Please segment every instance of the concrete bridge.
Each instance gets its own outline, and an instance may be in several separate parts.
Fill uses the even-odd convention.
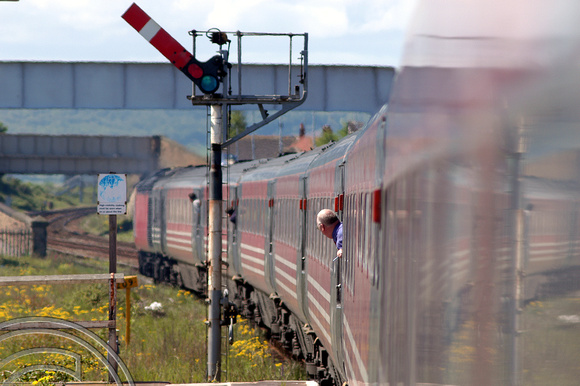
[[[170,63],[49,62],[0,62],[0,109],[44,109],[48,108],[69,109],[192,109],[191,102],[185,97],[192,94],[192,83]],[[375,113],[387,102],[395,70],[391,67],[351,66],[322,66],[310,65],[308,76],[308,98],[297,110],[308,111],[346,111]],[[262,65],[243,65],[243,82],[242,93],[250,95],[288,95],[288,65]],[[237,76],[232,76],[232,89],[238,90]],[[230,73],[235,74],[238,68],[234,65]],[[296,67],[291,74],[299,74]]]
[[[182,146],[166,138],[158,136],[146,137],[100,136],[87,136],[73,135],[59,136],[24,134],[0,134],[0,173],[21,174],[65,174],[70,175],[107,173],[112,171],[133,174],[144,174],[168,166],[181,166],[203,163],[205,160],[190,153]],[[175,164],[177,159],[182,164]]]

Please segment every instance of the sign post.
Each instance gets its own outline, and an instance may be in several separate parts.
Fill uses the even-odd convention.
[[[97,213],[101,215],[109,215],[109,272],[111,276],[111,280],[109,288],[109,321],[115,322],[109,329],[109,345],[116,353],[118,352],[116,328],[116,306],[117,302],[116,285],[114,278],[117,262],[116,256],[117,222],[117,214],[126,214],[127,210],[126,191],[126,174],[107,173],[109,174],[98,174],[98,192]],[[116,371],[117,367],[117,363],[112,360],[112,356],[108,354],[108,359]]]

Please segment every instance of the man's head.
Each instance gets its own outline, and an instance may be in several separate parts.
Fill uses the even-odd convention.
[[[329,209],[322,209],[317,216],[317,226],[320,231],[327,237],[332,239],[332,235],[335,228],[339,221],[337,214],[333,211]]]

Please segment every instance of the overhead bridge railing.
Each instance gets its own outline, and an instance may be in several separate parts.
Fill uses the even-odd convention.
[[[226,32],[213,29],[205,31],[188,31],[193,38],[194,58],[197,46],[197,37],[206,35],[211,42],[220,46],[219,54],[203,64],[216,67],[211,71],[204,69],[204,73],[218,73],[217,83],[223,83],[223,93],[219,94],[206,92],[201,88],[205,95],[195,95],[196,87],[192,87],[192,95],[188,97],[194,105],[208,105],[213,101],[227,106],[252,104],[257,105],[262,120],[249,126],[242,132],[226,140],[221,144],[224,148],[271,122],[305,102],[308,92],[308,33],[280,33],[243,32],[239,31]],[[243,37],[262,37],[287,38],[289,58],[287,65],[287,80],[286,87],[282,86],[283,80],[280,76],[280,83],[272,86],[279,93],[266,95],[257,95],[246,92],[242,81],[245,68],[242,59],[242,41]],[[229,61],[231,40],[227,36],[233,36],[237,41],[237,61],[235,69],[236,77],[232,77],[233,67]],[[293,61],[293,47],[295,39],[302,39],[303,46],[299,53],[298,62]],[[263,106],[280,104],[281,108],[272,114]],[[287,94],[282,94],[282,90],[287,90]],[[255,85],[249,85],[256,91]],[[224,44],[227,48],[223,49]]]

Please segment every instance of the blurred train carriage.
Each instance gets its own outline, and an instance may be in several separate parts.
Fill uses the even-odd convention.
[[[231,165],[224,174],[224,207],[236,208],[237,221],[223,221],[230,291],[242,315],[271,329],[272,337],[306,363],[308,373],[322,384],[459,385],[512,385],[577,384],[580,374],[577,359],[580,355],[580,301],[580,209],[580,139],[579,120],[580,62],[580,3],[539,1],[532,4],[516,0],[498,3],[431,0],[420,2],[389,102],[362,129],[338,142],[304,153]],[[141,273],[203,292],[206,286],[207,200],[206,168],[200,167],[161,171],[141,182],[135,190],[135,241],[140,251]],[[316,230],[316,213],[323,208],[335,209],[344,222],[343,259],[336,259],[335,245]],[[194,191],[201,202],[196,210],[187,196]]]

